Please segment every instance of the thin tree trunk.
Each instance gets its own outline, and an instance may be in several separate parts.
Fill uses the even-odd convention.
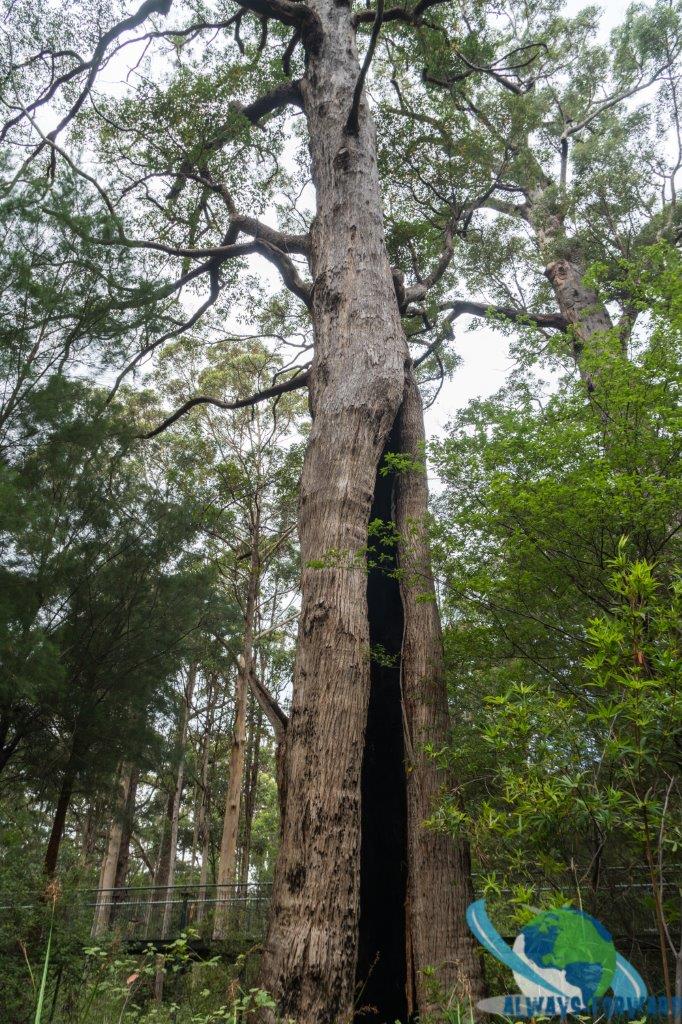
[[[199,801],[197,815],[197,836],[200,854],[199,903],[197,913],[197,924],[202,922],[205,910],[206,888],[208,880],[209,862],[210,820],[210,751],[214,719],[215,705],[218,689],[215,677],[211,677],[209,684],[210,689],[208,700],[207,720],[202,743],[202,751]]]
[[[52,827],[45,854],[43,869],[48,878],[53,878],[56,872],[58,857],[65,826],[66,818],[72,795],[76,772],[74,762],[75,758],[73,751],[64,772],[56,807]]]
[[[97,901],[91,933],[93,940],[103,936],[109,928],[112,909],[112,890],[115,884],[117,864],[120,852],[126,811],[133,773],[132,765],[123,765],[117,781],[118,795],[109,831],[107,847],[104,855],[100,877]]]
[[[205,910],[206,888],[208,877],[209,816],[210,800],[209,778],[210,774],[210,752],[215,710],[215,703],[218,691],[215,676],[209,675],[208,682],[206,720],[202,737],[195,817],[195,826],[196,838],[193,842],[194,851],[193,862],[194,867],[197,849],[199,851],[200,865],[199,891],[197,913],[197,925],[203,920]]]
[[[201,835],[201,863],[199,885],[199,904],[197,914],[197,923],[199,924],[203,919],[205,911],[206,889],[208,883],[210,860],[210,831],[208,825],[208,811],[209,805],[207,801],[205,807],[206,815]]]
[[[100,813],[99,800],[97,799],[88,803],[81,835],[80,863],[86,868],[90,865],[96,846],[97,822]]]
[[[217,877],[217,886],[213,938],[219,940],[226,938],[228,932],[230,909],[228,901],[230,894],[229,888],[235,881],[236,857],[244,763],[246,732],[246,715],[250,676],[252,669],[255,614],[260,572],[258,548],[259,520],[257,512],[251,539],[252,551],[246,602],[243,646],[235,684],[235,710],[226,801]]]
[[[252,705],[251,734],[249,742],[249,753],[245,775],[243,826],[243,836],[240,863],[239,876],[240,883],[244,885],[248,884],[249,874],[251,838],[256,796],[260,766],[260,750],[263,720],[263,713],[254,699]]]
[[[178,749],[179,755],[175,786],[169,806],[169,831],[168,852],[164,867],[164,879],[158,883],[170,889],[174,884],[180,811],[184,781],[184,769],[189,715],[197,674],[197,666],[193,663],[189,668],[184,694],[178,736]],[[161,938],[166,938],[169,932],[172,910],[172,894],[168,892],[168,897],[165,904],[161,934]]]
[[[161,920],[160,938],[165,939],[169,936],[173,903],[173,894],[169,891],[174,882],[180,809],[184,782],[184,763],[186,751],[186,740],[190,706],[196,680],[197,668],[196,663],[189,666],[188,677],[183,696],[182,706],[176,741],[178,760],[175,783],[169,794],[160,847],[154,886],[164,887],[165,895],[163,914]],[[161,1004],[163,997],[165,974],[164,968],[165,958],[162,954],[156,957],[156,969],[154,979],[154,997],[156,1002]]]

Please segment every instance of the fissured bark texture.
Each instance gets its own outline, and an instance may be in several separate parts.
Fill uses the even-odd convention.
[[[469,848],[465,842],[455,843],[448,835],[423,827],[444,787],[453,792],[457,781],[438,769],[425,749],[442,750],[448,740],[448,708],[444,675],[442,639],[425,522],[428,502],[428,486],[425,472],[417,470],[397,474],[395,507],[404,625],[402,653],[402,682],[405,725],[407,795],[408,879],[407,910],[408,947],[408,1012],[436,1013],[439,997],[454,997],[467,1004],[483,997],[482,971],[476,944],[466,924],[465,911],[473,897]],[[399,450],[418,462],[422,460],[425,437],[422,402],[417,385],[410,371],[398,420]],[[435,969],[435,978],[427,985],[423,970],[428,967]]]
[[[285,743],[286,800],[269,927],[262,960],[261,984],[277,999],[280,1014],[301,1024],[326,1024],[351,1020],[362,999],[356,980],[360,928],[361,824],[361,780],[371,681],[368,581],[365,554],[379,462],[406,394],[401,427],[405,440],[415,428],[423,436],[421,407],[410,374],[409,354],[399,315],[385,244],[374,129],[365,101],[361,104],[357,137],[344,132],[359,71],[350,9],[331,0],[314,0],[320,24],[318,49],[309,54],[302,89],[317,198],[311,258],[315,352],[310,378],[312,427],[302,473],[299,520],[302,567],[302,600],[291,712]],[[425,833],[422,824],[442,780],[420,751],[423,738],[446,737],[447,714],[441,667],[440,629],[435,605],[423,607],[403,584],[406,680],[405,707],[416,769],[405,794],[410,833],[394,856],[409,858],[410,904],[402,950],[410,950],[408,995],[414,1009],[426,1009],[420,973],[426,966],[444,967],[443,980],[455,979],[462,991],[478,992],[481,972],[464,935],[464,907],[470,895],[467,853],[449,846],[446,838]],[[423,519],[427,499],[425,478],[410,473],[399,498],[404,515]],[[377,1006],[376,1024],[386,1019],[389,1007]],[[396,772],[396,785],[406,787],[405,772]],[[429,562],[422,536],[419,556]]]

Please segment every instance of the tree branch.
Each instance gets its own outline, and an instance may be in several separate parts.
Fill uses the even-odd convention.
[[[310,308],[312,296],[312,285],[301,278],[294,264],[285,253],[274,245],[262,238],[255,238],[252,243],[254,250],[259,253],[277,268],[286,287]]]
[[[254,695],[274,731],[276,743],[282,744],[289,721],[288,717],[277,702],[256,675],[252,668],[249,677],[249,682]]]
[[[468,314],[477,317],[486,318],[493,314],[502,316],[514,322],[529,323],[538,327],[552,329],[562,332],[567,332],[569,325],[568,320],[560,314],[546,313],[532,313],[525,310],[509,306],[499,306],[489,303],[466,300],[456,300],[452,302],[438,304],[439,311],[451,310],[447,320],[451,322],[460,316]]]
[[[470,315],[481,318],[488,318],[491,314],[504,317],[514,322],[524,324],[530,324],[542,329],[551,329],[566,333],[570,325],[568,320],[560,314],[548,313],[533,313],[526,310],[510,306],[502,306],[484,302],[468,300],[455,300],[451,302],[440,302],[436,308],[441,312],[449,311],[446,321],[450,324],[461,315]],[[422,317],[426,314],[422,308],[407,306],[403,311],[403,315],[407,317]],[[430,354],[428,349],[414,364],[418,365]]]
[[[445,229],[445,242],[443,251],[432,271],[420,282],[404,289],[402,308],[406,307],[409,303],[423,300],[429,291],[444,275],[452,259],[454,253],[453,234],[450,224]]]
[[[240,399],[233,402],[227,402],[208,396],[197,396],[187,401],[177,410],[151,431],[145,434],[139,435],[140,439],[147,440],[153,438],[163,432],[193,408],[199,405],[208,404],[224,410],[232,411],[253,406],[261,402],[307,386],[309,381],[309,371],[307,370],[296,375],[283,383],[256,393],[244,399]]]
[[[563,141],[583,130],[603,113],[619,103],[644,90],[658,81],[667,69],[667,64],[657,69],[647,78],[639,80],[635,85],[611,96],[599,103],[595,109],[578,122],[568,124],[561,136]]]
[[[299,79],[284,82],[251,102],[236,109],[254,125],[267,114],[280,109],[288,105],[292,105],[302,108],[303,103]]]
[[[417,25],[421,22],[423,14],[429,9],[442,3],[447,3],[449,0],[420,0],[411,11],[404,7],[394,7],[383,11],[382,22],[395,21],[402,21],[410,24]],[[378,10],[370,9],[354,14],[354,24],[373,23],[377,18]]]
[[[247,215],[235,214],[231,222],[239,231],[250,236],[255,240],[264,242],[278,249],[283,253],[291,254],[310,255],[311,243],[309,235],[300,235],[283,232],[264,224],[253,217]]]
[[[345,134],[357,137],[359,133],[359,108],[365,81],[376,47],[383,19],[384,9],[384,0],[378,0],[378,2],[367,51],[355,86],[351,107],[345,127]]]
[[[34,110],[48,101],[62,85],[88,70],[84,87],[69,109],[56,126],[47,135],[48,141],[54,141],[60,133],[76,115],[85,101],[94,83],[102,60],[110,44],[121,35],[135,28],[153,14],[168,14],[173,0],[145,0],[136,12],[117,23],[101,36],[89,61],[59,77],[41,98],[29,106],[28,110]],[[12,126],[22,120],[20,115],[5,124],[0,135],[0,141]],[[31,155],[31,159],[42,151],[47,143],[43,139]]]
[[[260,119],[268,114],[290,105],[302,107],[302,97],[299,79],[282,83],[269,92],[244,105],[234,102],[229,105],[231,109],[245,118],[253,125],[257,125]],[[181,164],[174,183],[168,194],[168,201],[174,201],[180,193],[186,180],[192,173],[194,165],[186,158]],[[232,129],[224,129],[203,145],[209,154],[219,151],[232,137]]]
[[[313,54],[317,53],[321,45],[323,36],[321,23],[319,17],[315,11],[303,3],[290,0],[237,0],[238,4],[244,9],[268,18],[272,17],[284,24],[299,29],[301,34],[301,40],[306,50]]]

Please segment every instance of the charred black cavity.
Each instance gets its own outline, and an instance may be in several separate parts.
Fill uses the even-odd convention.
[[[383,473],[386,453],[397,450],[395,426],[379,464],[370,519],[367,592],[371,654],[371,684],[361,780],[362,811],[361,828],[360,924],[357,975],[357,1022],[387,1024],[407,1020],[405,911],[407,876],[406,785],[400,681],[400,665],[403,631],[403,610],[398,581],[393,574],[396,567],[395,543],[392,537],[395,472]],[[377,530],[377,521],[386,524]]]

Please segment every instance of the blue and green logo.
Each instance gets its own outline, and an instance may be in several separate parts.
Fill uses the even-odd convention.
[[[616,951],[611,935],[600,922],[585,912],[571,908],[542,911],[524,927],[510,947],[494,928],[487,913],[484,900],[479,900],[468,906],[467,921],[473,934],[485,949],[512,971],[520,993],[482,1000],[478,1005],[479,1010],[513,1017],[556,1016],[579,1013],[635,1016],[645,1009],[649,1015],[668,1014],[667,1000],[648,996],[646,986],[636,969]]]

